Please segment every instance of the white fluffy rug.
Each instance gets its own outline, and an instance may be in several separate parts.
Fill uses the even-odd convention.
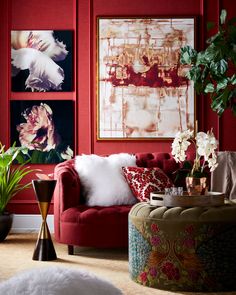
[[[79,295],[122,295],[122,292],[110,283],[86,271],[78,270],[71,268],[53,267],[36,268],[32,270],[28,270],[19,274],[0,284],[0,294],[9,295]]]

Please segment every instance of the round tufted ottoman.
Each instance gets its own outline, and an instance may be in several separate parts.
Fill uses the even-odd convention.
[[[236,204],[229,203],[219,207],[197,207],[187,208],[177,207],[171,208],[150,206],[148,203],[142,202],[133,206],[129,214],[129,268],[131,277],[134,281],[146,286],[173,291],[232,291],[236,289]]]

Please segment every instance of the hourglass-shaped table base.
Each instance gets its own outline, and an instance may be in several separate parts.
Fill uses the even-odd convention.
[[[48,212],[56,183],[56,180],[33,180],[32,182],[35,193],[37,198],[40,211],[42,218],[42,222],[35,248],[33,255],[33,260],[48,261],[57,259],[56,253],[53,244],[48,226],[46,221]]]

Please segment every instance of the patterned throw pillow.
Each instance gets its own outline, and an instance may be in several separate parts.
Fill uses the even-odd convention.
[[[154,167],[150,168],[138,167],[123,167],[124,174],[129,185],[135,197],[140,201],[148,201],[150,198],[150,193],[156,191],[164,191],[164,188],[173,186],[172,182],[168,177],[160,168]]]

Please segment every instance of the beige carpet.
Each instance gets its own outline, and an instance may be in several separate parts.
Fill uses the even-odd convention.
[[[185,294],[193,294],[191,293],[179,292],[177,293],[148,288],[135,283],[130,279],[128,269],[128,255],[126,250],[122,249],[117,250],[103,249],[103,250],[87,248],[76,248],[76,255],[71,256],[67,254],[67,247],[63,245],[54,242],[55,249],[58,257],[56,261],[47,262],[33,261],[32,256],[37,238],[37,234],[10,234],[4,242],[0,243],[0,281],[2,281],[15,275],[15,274],[27,269],[39,267],[45,267],[51,265],[55,265],[87,270],[97,275],[110,281],[117,287],[122,290],[124,294],[131,295],[152,295]],[[236,292],[227,292],[223,293],[206,293],[209,294],[232,294],[236,295]],[[196,294],[204,294],[202,293],[193,293]]]

